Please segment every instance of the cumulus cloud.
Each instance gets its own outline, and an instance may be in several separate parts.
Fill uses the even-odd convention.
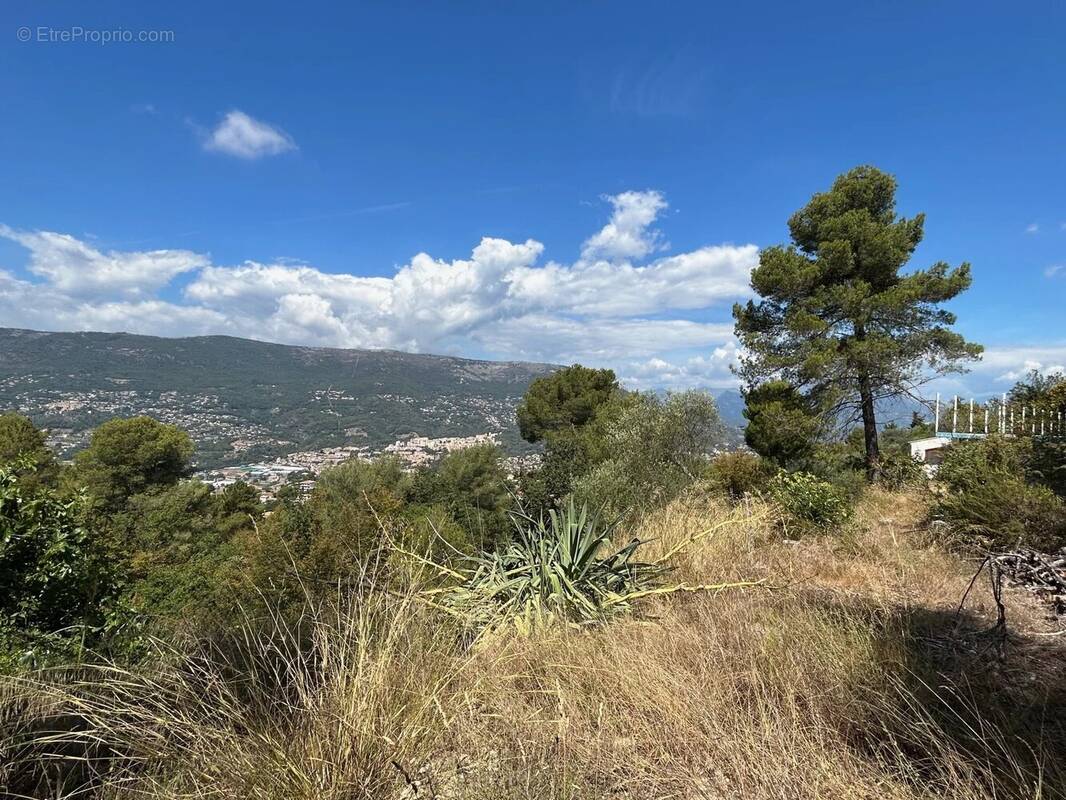
[[[652,313],[664,309],[687,309],[700,308],[747,294],[751,268],[756,263],[758,251],[754,245],[736,246],[705,246],[694,251],[662,258],[640,267],[628,263],[580,262],[572,267],[551,263],[543,268],[516,271],[511,277],[513,298],[537,306],[553,305],[592,315],[631,315]]]
[[[928,392],[939,392],[944,396],[958,395],[964,398],[994,396],[1007,392],[1015,382],[1025,379],[1031,371],[1035,370],[1043,374],[1066,374],[1066,339],[1037,345],[1000,345],[986,346],[981,360],[972,364],[969,373],[940,377],[927,388]]]
[[[640,362],[629,361],[622,364],[619,370],[619,375],[625,384],[632,387],[653,389],[665,386],[676,389],[707,388],[723,388],[737,385],[730,367],[737,362],[738,348],[735,341],[729,340],[724,344],[709,350],[706,355],[695,355],[683,360],[668,360],[656,357]]]
[[[995,381],[1012,383],[1023,378],[1033,370],[1046,374],[1063,374],[1066,363],[1066,343],[1039,346],[995,347],[986,348],[981,362],[975,371],[994,377]]]
[[[232,110],[226,114],[219,124],[209,132],[204,141],[204,147],[209,150],[249,160],[257,159],[265,156],[276,155],[296,149],[296,144],[288,134],[279,128],[254,118],[239,110]]]
[[[608,224],[584,243],[581,258],[586,261],[605,259],[610,261],[640,259],[663,246],[660,232],[649,229],[651,225],[668,206],[662,194],[656,191],[629,191],[605,198],[613,205],[614,211]]]
[[[207,266],[210,262],[206,257],[186,250],[164,250],[144,252],[101,251],[68,235],[44,231],[21,232],[0,224],[0,235],[22,245],[31,252],[28,270],[56,289],[76,295],[121,294],[136,296],[149,294],[168,284],[175,276]]]
[[[659,192],[628,192],[609,198],[613,211],[605,227],[588,239],[574,262],[542,261],[545,246],[532,238],[520,243],[485,236],[465,258],[447,260],[419,252],[388,277],[328,272],[288,260],[277,263],[214,264],[208,256],[184,250],[105,251],[65,234],[0,228],[0,233],[30,251],[24,275],[0,269],[0,315],[8,325],[47,329],[120,330],[167,335],[222,333],[294,344],[379,348],[613,366],[634,385],[721,385],[734,382],[728,370],[736,355],[728,304],[749,294],[748,280],[759,253],[754,245],[710,245],[664,256],[661,234],[651,228],[668,204]],[[172,281],[190,272],[179,293]]]
[[[53,330],[119,330],[167,336],[225,334],[300,345],[384,348],[613,367],[625,384],[638,388],[719,388],[737,383],[729,368],[738,357],[728,305],[749,295],[750,273],[759,256],[755,245],[707,245],[677,253],[664,253],[662,236],[653,227],[668,205],[658,192],[628,192],[609,198],[612,210],[606,225],[587,240],[573,261],[545,260],[545,246],[533,238],[520,243],[486,236],[463,258],[445,259],[419,252],[387,276],[327,272],[289,258],[270,263],[215,264],[207,255],[187,250],[123,251],[103,248],[65,233],[17,230],[0,225],[0,236],[16,242],[29,251],[24,269],[0,263],[0,325]],[[990,389],[1001,391],[1033,369],[1061,373],[1066,362],[1066,342],[1050,342],[1040,346],[990,347],[968,375],[942,379],[935,388],[967,395]],[[1048,277],[1066,274],[1055,268]]]

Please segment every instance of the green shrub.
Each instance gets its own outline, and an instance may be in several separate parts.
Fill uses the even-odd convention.
[[[979,487],[993,475],[1011,475],[1021,478],[1025,477],[1025,467],[1030,455],[1031,442],[1024,438],[1008,438],[991,436],[980,440],[956,443],[946,448],[943,460],[937,471],[936,478],[938,482],[953,491],[968,491]]]
[[[1027,484],[1021,477],[1000,473],[991,473],[985,482],[965,492],[950,492],[939,500],[936,513],[938,517],[949,523],[954,531],[995,549],[1010,549],[1020,546],[1051,552],[1066,544],[1066,505],[1047,487]]]
[[[466,532],[466,539],[482,550],[493,550],[510,539],[510,525],[507,512],[511,505],[511,489],[502,462],[500,449],[491,443],[461,449],[448,454],[430,469],[424,470],[417,475],[408,500],[421,505],[437,505],[447,509],[456,524]]]
[[[736,502],[747,496],[762,492],[767,488],[776,471],[772,463],[754,453],[740,450],[720,454],[711,461],[706,472],[706,478],[713,488],[725,494],[731,501]]]
[[[452,569],[443,570],[459,582],[427,593],[440,596],[439,603],[459,617],[469,629],[479,632],[511,624],[524,631],[555,620],[573,623],[595,623],[627,610],[635,597],[655,588],[666,569],[656,564],[635,560],[641,541],[634,539],[619,549],[612,548],[613,526],[603,524],[583,506],[579,510],[572,500],[562,511],[552,511],[546,521],[515,513],[516,537],[503,551],[473,555]]]
[[[882,474],[882,485],[886,488],[897,490],[923,485],[926,481],[926,474],[922,462],[907,454],[890,452],[883,455],[881,460]]]
[[[805,465],[795,471],[804,471],[834,486],[847,498],[854,500],[867,488],[868,482],[865,470],[865,450],[856,450],[851,435],[845,440],[823,442],[818,445]]]
[[[139,610],[162,624],[189,624],[214,609],[219,582],[218,571],[233,554],[230,544],[234,531],[250,526],[249,518],[238,513],[224,514],[224,507],[235,500],[235,496],[215,495],[209,485],[197,480],[187,480],[168,486],[157,487],[126,499],[122,510],[111,517],[107,524],[113,547],[125,563],[129,596]]]
[[[99,536],[81,524],[82,499],[64,499],[35,483],[30,488],[23,483],[27,474],[32,475],[33,465],[28,459],[0,467],[0,670],[13,662],[33,664],[56,657],[75,657],[98,643],[108,628],[118,622],[118,586],[111,562]]]
[[[1034,445],[1030,440],[990,437],[982,440],[957,444],[948,449],[936,475],[941,490],[934,515],[949,524],[953,531],[980,544],[999,549],[1023,546],[1050,551],[1066,544],[1066,506],[1049,487],[1028,483]]]
[[[840,527],[851,517],[851,506],[845,493],[839,488],[808,473],[779,473],[770,483],[770,493],[783,513],[786,526],[791,524],[801,529],[812,529],[818,531],[830,531]]]
[[[479,548],[466,529],[459,525],[447,508],[441,505],[409,506],[390,534],[401,547],[389,553],[388,560],[389,569],[388,582],[400,585],[408,585],[425,579],[429,574],[426,569],[428,562],[445,565],[452,564],[478,552]]]
[[[1032,441],[1030,454],[1026,462],[1026,476],[1031,481],[1046,486],[1061,498],[1066,498],[1066,441],[1059,439],[1053,439],[1038,437]]]
[[[585,503],[612,517],[617,517],[633,510],[644,510],[665,504],[704,474],[710,454],[724,442],[724,430],[712,397],[698,390],[670,394],[665,400],[651,394],[631,395],[630,402],[617,419],[609,423],[603,443],[606,458],[574,482],[573,493],[579,503]]]

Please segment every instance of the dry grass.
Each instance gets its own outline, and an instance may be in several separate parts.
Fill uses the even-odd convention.
[[[298,631],[279,625],[195,657],[178,655],[147,673],[107,672],[6,687],[33,700],[38,739],[50,712],[80,718],[81,733],[61,735],[51,747],[96,754],[101,797],[326,798],[692,798],[1049,798],[1066,796],[1065,652],[1036,605],[1019,594],[1008,595],[1012,639],[1002,650],[984,633],[995,617],[988,591],[975,590],[961,616],[955,612],[971,576],[971,565],[931,544],[921,522],[923,504],[913,496],[872,493],[863,501],[852,530],[840,536],[784,542],[759,503],[732,509],[695,493],[643,521],[641,533],[660,554],[691,542],[677,557],[678,578],[691,584],[765,578],[767,588],[675,595],[645,604],[642,615],[593,630],[558,629],[533,636],[500,638],[466,653],[452,631],[406,597],[352,598],[339,612],[321,613]],[[37,795],[63,797],[61,787]]]

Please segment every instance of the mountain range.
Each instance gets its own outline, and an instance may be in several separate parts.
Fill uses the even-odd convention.
[[[372,453],[409,436],[461,437],[493,432],[506,450],[519,454],[529,448],[518,435],[513,412],[531,380],[559,369],[557,365],[523,362],[498,362],[393,351],[290,346],[224,336],[166,338],[120,333],[70,332],[56,333],[0,328],[0,410],[18,410],[49,431],[50,444],[66,457],[85,444],[92,429],[109,418],[146,414],[187,430],[197,444],[197,465],[207,468],[267,460],[293,452],[355,444]],[[725,422],[734,427],[742,424],[743,400],[735,390],[725,390],[716,396]]]

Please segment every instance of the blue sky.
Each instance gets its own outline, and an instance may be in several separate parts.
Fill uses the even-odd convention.
[[[1026,366],[1066,366],[1066,5],[966,3],[713,4],[701,3],[384,3],[368,4],[15,2],[0,9],[0,149],[0,324],[53,329],[107,329],[166,334],[225,333],[304,344],[389,347],[482,356],[613,365],[632,385],[723,386],[731,382],[730,304],[740,298],[758,248],[785,240],[787,216],[855,164],[872,163],[898,176],[900,213],[927,212],[926,238],[913,264],[972,262],[975,287],[953,304],[962,332],[990,348],[985,362],[964,378],[941,386],[973,392],[1000,391]],[[171,41],[90,41],[116,32]]]

